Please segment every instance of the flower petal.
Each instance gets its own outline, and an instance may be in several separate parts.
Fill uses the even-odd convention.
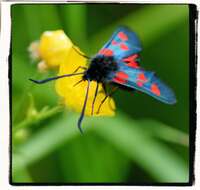
[[[71,41],[65,34],[63,30],[58,30],[56,31],[47,31],[43,33],[40,39],[39,48],[39,52],[41,59],[45,60],[45,61],[49,67],[55,67],[59,66],[59,64],[63,62],[64,58],[65,60],[68,53],[71,49],[73,45]]]

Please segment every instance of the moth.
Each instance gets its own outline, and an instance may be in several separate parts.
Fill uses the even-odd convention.
[[[65,77],[68,77],[78,75],[82,75],[82,80],[77,82],[77,84],[83,81],[87,81],[86,93],[81,114],[78,123],[78,127],[82,133],[81,125],[84,115],[85,109],[87,104],[88,94],[90,87],[90,81],[96,81],[96,88],[93,100],[92,107],[92,115],[94,108],[95,102],[98,92],[99,84],[101,83],[105,92],[106,96],[102,101],[98,108],[98,113],[101,107],[107,98],[113,94],[118,88],[123,89],[128,89],[131,91],[137,90],[145,93],[151,96],[164,103],[169,104],[176,104],[176,98],[174,92],[163,82],[155,75],[155,72],[147,71],[140,67],[140,53],[142,50],[141,43],[139,39],[135,33],[126,27],[119,27],[113,34],[109,40],[99,51],[96,55],[91,58],[81,54],[83,56],[89,59],[90,62],[88,67],[78,67],[74,73],[54,77],[43,80],[37,80],[29,79],[33,82],[40,84]],[[111,88],[110,92],[108,94],[107,87],[108,84]],[[83,72],[76,72],[80,69],[83,69]]]

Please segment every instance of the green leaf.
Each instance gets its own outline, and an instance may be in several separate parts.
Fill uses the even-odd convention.
[[[76,138],[72,141],[66,144],[61,150],[59,155],[62,173],[63,175],[64,181],[70,182],[85,183],[91,183],[122,182],[126,179],[127,175],[127,171],[130,165],[130,160],[124,155],[119,151],[114,148],[111,144],[106,142],[102,138],[95,134],[90,132],[89,133],[85,132],[84,136],[81,136],[81,138]]]
[[[189,147],[189,136],[185,133],[175,128],[170,127],[164,124],[157,121],[151,120],[142,120],[140,123],[143,127],[145,131],[148,130],[148,133],[153,134],[151,135],[157,137],[160,139],[164,140],[168,142],[174,143],[188,147]]]
[[[96,124],[98,127],[95,128],[100,135],[105,138],[133,160],[135,162],[142,167],[156,179],[160,182],[188,182],[189,178],[188,179],[189,172],[187,164],[182,160],[180,156],[171,149],[164,145],[160,143],[155,139],[153,138],[147,133],[143,131],[143,127],[140,123],[130,119],[121,115],[113,119],[107,119],[99,120]],[[149,123],[149,128],[151,128],[151,123]]]
[[[187,164],[183,160],[174,150],[161,143],[152,137],[148,132],[144,132],[143,127],[140,123],[129,118],[120,113],[116,118],[86,118],[84,122],[85,133],[89,130],[93,129],[96,133],[109,142],[118,150],[129,157],[133,161],[143,168],[159,182],[187,182],[189,172]],[[39,133],[34,135],[31,139],[21,146],[19,150],[19,154],[13,156],[13,167],[14,171],[18,170],[38,160],[48,154],[54,151],[67,142],[77,136],[82,138],[75,125],[76,115],[69,114],[64,117],[59,118],[57,121],[52,122],[49,126],[42,129]]]

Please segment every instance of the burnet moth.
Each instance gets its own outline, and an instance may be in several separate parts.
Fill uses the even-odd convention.
[[[81,67],[77,68],[75,72],[71,74],[67,74],[50,78],[43,80],[36,80],[30,79],[34,83],[41,84],[54,80],[62,78],[67,77],[78,75],[82,75],[82,80],[77,82],[87,81],[86,95],[83,104],[82,112],[78,121],[78,127],[82,134],[81,124],[84,116],[85,110],[87,104],[88,94],[90,86],[90,81],[96,81],[96,88],[94,97],[92,105],[92,115],[94,109],[95,101],[98,91],[99,84],[101,83],[104,89],[106,96],[101,102],[98,108],[98,113],[102,105],[108,97],[112,95],[118,88],[124,89],[125,88],[132,90],[137,90],[145,93],[167,104],[172,104],[176,103],[176,98],[172,90],[157,77],[154,72],[146,71],[140,67],[139,63],[140,61],[140,53],[142,49],[139,39],[135,33],[126,27],[119,27],[114,33],[109,40],[103,47],[94,57],[90,58],[86,56],[84,56],[90,60],[89,68]],[[111,85],[111,92],[108,93],[106,89],[106,85]],[[84,69],[84,72],[76,72],[80,69]]]

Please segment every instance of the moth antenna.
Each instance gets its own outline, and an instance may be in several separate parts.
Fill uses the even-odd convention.
[[[92,59],[91,58],[85,55],[80,52],[73,46],[71,47],[80,55],[88,59]]]
[[[92,108],[91,115],[93,115],[94,110],[94,106],[97,95],[99,86],[99,83],[97,83],[97,84],[94,97],[92,104]]]
[[[31,81],[37,84],[41,84],[46,83],[50,81],[56,80],[61,78],[73,76],[78,75],[84,74],[84,72],[79,73],[67,74],[54,77],[48,78],[43,80],[39,80],[29,79]]]
[[[78,121],[78,127],[81,133],[82,135],[83,133],[83,129],[82,131],[81,125],[84,115],[85,111],[88,98],[89,89],[90,85],[90,80],[88,80],[88,86],[87,84],[86,94],[85,98],[84,103],[81,114]]]

